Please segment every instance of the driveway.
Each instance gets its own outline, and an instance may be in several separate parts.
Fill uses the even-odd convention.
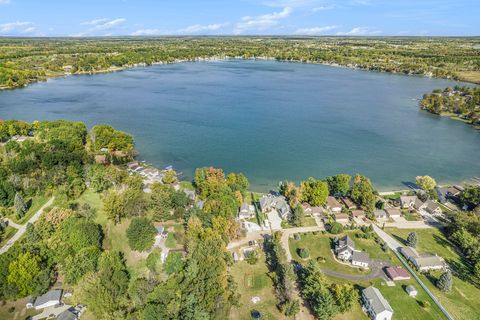
[[[42,214],[44,210],[52,204],[54,200],[54,197],[52,197],[24,224],[22,225],[15,225],[19,227],[18,230],[8,242],[1,248],[0,249],[0,254],[2,254],[8,251],[10,247],[12,247],[15,243],[17,241],[21,238],[26,231],[26,227],[28,223],[32,223],[32,224],[38,220]]]
[[[282,228],[281,224],[282,220],[276,210],[273,210],[267,213],[267,214],[270,225],[272,230],[281,230]]]

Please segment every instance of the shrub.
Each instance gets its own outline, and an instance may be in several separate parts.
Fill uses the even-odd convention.
[[[318,257],[317,260],[319,263],[325,263],[326,261],[325,257]]]
[[[253,265],[257,263],[258,261],[258,252],[256,250],[252,250],[245,253],[245,260],[251,265]]]
[[[330,225],[329,232],[333,234],[338,234],[343,232],[343,227],[340,223],[336,222],[335,222]]]
[[[420,301],[419,303],[422,308],[426,308],[425,309],[430,307],[430,302],[428,301]]]
[[[306,248],[298,248],[297,251],[298,255],[303,259],[304,259],[308,258],[310,254],[308,249]]]
[[[127,236],[129,245],[132,250],[139,251],[145,251],[150,248],[153,244],[155,235],[157,231],[153,224],[149,219],[145,218],[133,218],[127,230]]]
[[[300,234],[296,233],[298,234],[294,234],[294,239],[298,241],[299,240],[301,240],[301,238]]]

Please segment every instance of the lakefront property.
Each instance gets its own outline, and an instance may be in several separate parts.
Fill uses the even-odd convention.
[[[0,0],[0,320],[149,320],[166,319],[209,320],[286,319],[307,320],[461,320],[480,319],[480,88],[480,27],[476,3],[461,0],[438,3],[417,2],[301,0],[273,1],[229,1],[227,6],[213,1],[61,1]]]

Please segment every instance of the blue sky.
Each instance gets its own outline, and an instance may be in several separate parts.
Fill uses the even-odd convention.
[[[0,36],[74,36],[159,35],[359,35],[452,35],[465,36],[480,35],[480,0],[404,0],[400,1],[386,0],[347,0],[343,1],[323,0],[162,0],[84,0],[80,1],[58,0],[0,0]]]

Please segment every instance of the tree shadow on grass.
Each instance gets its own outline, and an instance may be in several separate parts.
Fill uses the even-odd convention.
[[[405,246],[407,245],[407,244],[406,240],[399,236],[394,234],[392,234],[392,237],[396,239],[398,241]]]

